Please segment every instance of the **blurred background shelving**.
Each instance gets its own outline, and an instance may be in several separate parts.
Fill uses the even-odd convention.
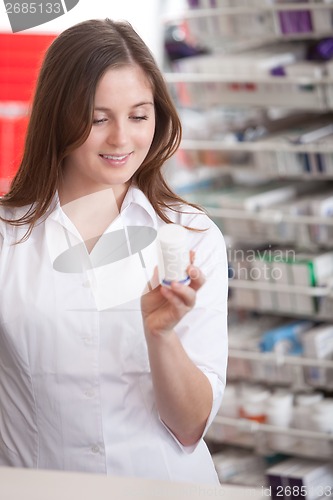
[[[333,119],[333,1],[268,1],[188,0],[185,11],[165,18],[166,78],[182,119],[183,139],[177,157],[167,165],[166,174],[171,185],[189,200],[200,204],[217,224],[225,236],[229,266],[229,355],[226,392],[220,410],[207,435],[221,482],[243,483],[249,486],[270,485],[270,467],[277,463],[297,458],[313,468],[333,466]]]

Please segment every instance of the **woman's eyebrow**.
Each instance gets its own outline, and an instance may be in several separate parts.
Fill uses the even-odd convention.
[[[144,101],[133,105],[131,108],[133,109],[141,106],[148,105],[153,105],[155,104],[151,101]],[[94,108],[96,111],[101,111],[108,112],[113,111],[109,108],[100,106],[98,106]]]

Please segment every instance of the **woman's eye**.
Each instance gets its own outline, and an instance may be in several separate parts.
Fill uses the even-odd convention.
[[[108,120],[106,118],[102,118],[100,119],[95,119],[93,120],[93,124],[99,124],[104,122]]]
[[[131,118],[135,121],[139,121],[146,120],[148,119],[148,116],[144,116],[146,115],[142,116],[134,116]]]

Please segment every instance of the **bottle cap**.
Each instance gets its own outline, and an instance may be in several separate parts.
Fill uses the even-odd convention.
[[[158,238],[162,246],[173,247],[180,247],[184,245],[187,237],[186,230],[184,227],[176,224],[168,224],[161,228],[158,232]]]

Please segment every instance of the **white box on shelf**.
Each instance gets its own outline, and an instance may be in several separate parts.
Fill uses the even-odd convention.
[[[301,340],[303,347],[304,356],[309,358],[324,359],[329,359],[333,361],[333,324],[324,324],[316,327],[306,332],[301,336]],[[315,386],[331,388],[333,387],[333,369],[324,368],[319,366],[313,366],[311,367],[305,367],[305,373],[306,379],[309,384]]]

